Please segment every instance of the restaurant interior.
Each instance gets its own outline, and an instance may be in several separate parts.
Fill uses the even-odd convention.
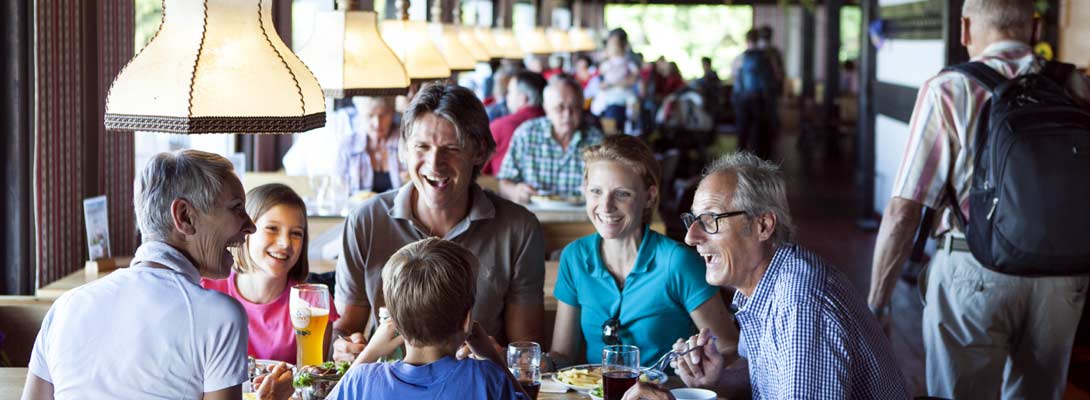
[[[336,116],[358,96],[389,97],[399,112],[424,85],[443,82],[471,88],[486,105],[501,100],[499,71],[517,67],[544,74],[575,73],[579,59],[601,60],[609,30],[622,28],[646,65],[680,81],[676,92],[659,95],[649,111],[641,104],[628,120],[595,118],[606,135],[634,134],[650,145],[662,167],[661,203],[651,220],[650,229],[682,242],[687,230],[679,216],[689,210],[704,164],[739,148],[737,118],[730,105],[733,59],[745,50],[745,32],[752,28],[771,27],[770,45],[782,52],[784,87],[776,105],[777,131],[768,157],[783,168],[797,241],[842,271],[864,299],[870,286],[876,237],[905,148],[919,88],[943,67],[970,59],[959,39],[962,0],[251,0],[8,0],[1,3],[0,118],[3,130],[0,219],[6,222],[0,230],[0,399],[20,398],[36,335],[51,304],[68,291],[127,267],[141,241],[133,210],[133,182],[146,160],[158,152],[197,148],[229,158],[246,190],[269,183],[285,183],[306,201],[311,276],[314,282],[330,282],[336,269],[347,214],[377,193],[350,189],[318,155],[337,155],[336,141],[346,128]],[[915,274],[940,245],[933,239],[897,281],[892,300],[890,344],[911,396],[926,396],[925,358],[921,326],[922,305]],[[1036,52],[1042,57],[1074,64],[1085,74],[1090,60],[1090,0],[1039,0]],[[595,230],[582,206],[528,205],[541,224],[545,243],[545,349],[550,341],[558,301],[552,296],[562,248]],[[1075,339],[1064,399],[1090,399],[1090,317],[1085,306]],[[715,88],[716,107],[702,113],[707,123],[675,122],[661,104],[681,107],[706,79],[699,60],[707,55],[723,84]],[[498,178],[485,174],[476,179],[482,189],[500,192]],[[292,151],[304,152],[303,168],[292,164]],[[575,392],[539,398],[587,398]],[[711,22],[708,14],[731,19]]]

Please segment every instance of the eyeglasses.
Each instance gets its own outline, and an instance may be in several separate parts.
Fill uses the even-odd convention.
[[[620,332],[620,322],[615,316],[606,320],[602,325],[602,342],[606,345],[618,345],[622,344],[619,336]]]
[[[719,232],[719,219],[726,218],[746,214],[746,211],[730,211],[732,212],[718,213],[706,213],[698,215],[695,215],[691,213],[685,213],[681,215],[682,222],[687,231],[694,222],[698,222],[703,230],[708,234],[715,234]]]

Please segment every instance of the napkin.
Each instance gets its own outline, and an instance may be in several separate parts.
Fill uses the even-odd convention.
[[[543,376],[541,381],[540,392],[549,393],[566,393],[569,389],[568,387],[554,380],[551,376],[547,377]]]

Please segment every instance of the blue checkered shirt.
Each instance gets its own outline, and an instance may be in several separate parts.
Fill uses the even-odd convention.
[[[566,150],[552,137],[552,127],[547,116],[529,120],[520,125],[515,132],[507,154],[496,178],[518,182],[525,182],[534,188],[538,193],[565,196],[582,196],[584,164],[581,155],[582,150],[603,140],[603,134],[597,129],[589,126],[575,131]]]
[[[817,256],[793,244],[785,244],[776,251],[768,268],[750,298],[737,291],[733,300],[741,333],[739,353],[747,359],[753,398],[794,399],[901,399],[909,397],[901,374],[895,362],[891,348],[876,319],[841,272],[824,264]]]

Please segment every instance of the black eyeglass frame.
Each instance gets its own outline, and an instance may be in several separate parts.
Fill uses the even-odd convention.
[[[719,220],[725,218],[746,214],[746,211],[729,211],[722,213],[706,213],[698,215],[694,215],[693,213],[683,213],[681,216],[683,226],[688,230],[694,222],[699,223],[704,232],[708,234],[717,234],[719,231]],[[714,225],[714,231],[710,230],[703,220],[703,216],[710,216]]]

